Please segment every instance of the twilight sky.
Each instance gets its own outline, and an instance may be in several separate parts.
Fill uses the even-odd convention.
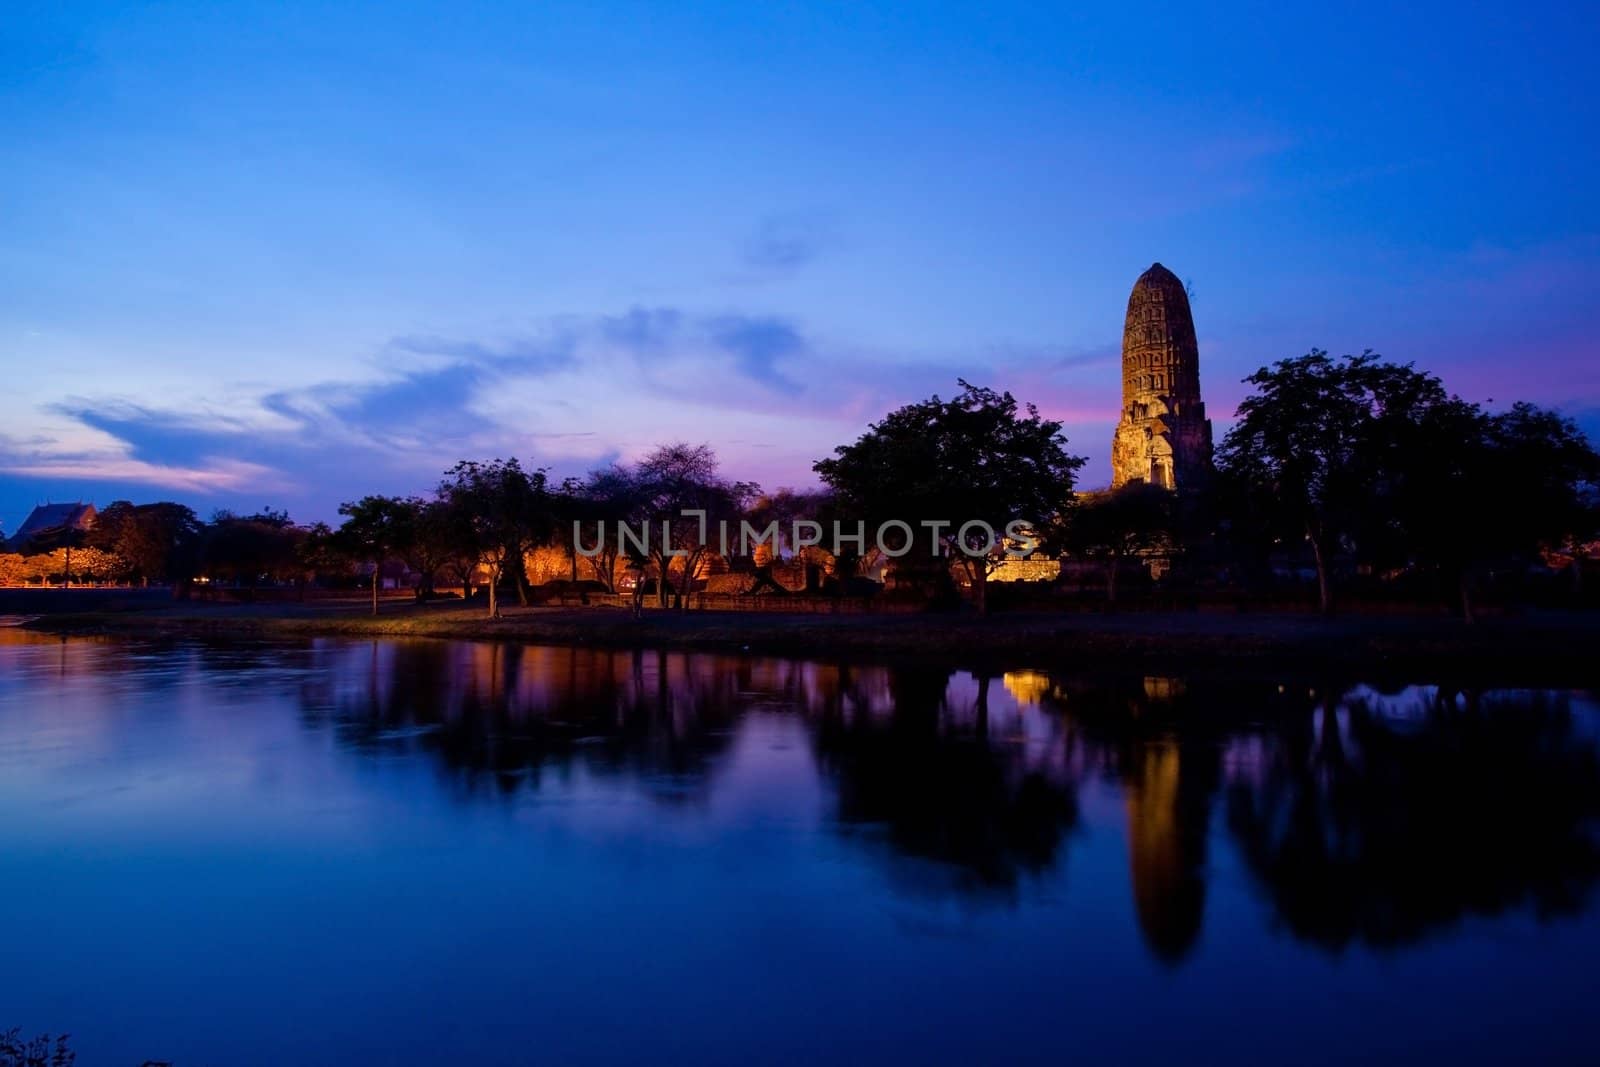
[[[1378,4],[1365,16],[1295,5],[726,3],[412,4],[9,4],[0,31],[0,525],[10,531],[41,500],[181,499],[197,509],[287,507],[298,520],[330,519],[343,498],[429,489],[455,459],[513,455],[568,475],[674,438],[713,443],[728,473],[774,486],[812,484],[810,465],[895,405],[954,390],[957,376],[1011,390],[1064,422],[1089,486],[1105,483],[1119,398],[1117,351],[1129,286],[1156,259],[1193,283],[1204,392],[1220,438],[1252,369],[1315,346],[1413,360],[1469,399],[1554,404],[1600,437],[1600,353],[1593,292],[1600,268],[1599,6]]]

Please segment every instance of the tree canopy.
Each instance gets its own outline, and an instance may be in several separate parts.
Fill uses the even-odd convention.
[[[1022,408],[1011,394],[960,381],[961,393],[948,401],[936,396],[895,410],[873,425],[856,442],[836,448],[834,457],[815,462],[814,470],[836,495],[841,512],[857,516],[873,530],[896,520],[913,528],[917,554],[937,555],[964,549],[958,557],[969,568],[982,605],[984,581],[999,545],[988,544],[983,527],[999,536],[1014,519],[1042,527],[1071,504],[1076,473],[1085,460],[1069,453],[1060,422],[1043,418],[1031,403]]]
[[[1066,522],[1062,541],[1069,552],[1104,561],[1107,573],[1107,603],[1116,603],[1117,577],[1123,561],[1140,553],[1170,551],[1175,538],[1176,493],[1161,486],[1132,480],[1117,489],[1082,497]]]
[[[137,505],[120,499],[100,511],[87,539],[89,546],[113,553],[126,563],[128,577],[146,581],[181,583],[193,576],[204,531],[203,526],[193,511],[185,505],[168,501]]]
[[[1369,566],[1434,568],[1459,586],[1463,615],[1471,617],[1469,586],[1473,572],[1495,560],[1525,562],[1539,551],[1594,534],[1594,487],[1600,479],[1600,460],[1577,426],[1557,413],[1522,402],[1496,414],[1447,393],[1439,379],[1410,366],[1385,362],[1372,352],[1335,359],[1316,349],[1304,356],[1279,362],[1244,379],[1257,390],[1240,404],[1238,421],[1217,455],[1236,522],[1256,524],[1282,542],[1305,541],[1314,555],[1322,610],[1332,610],[1334,559],[1339,553]]]
[[[1383,363],[1374,352],[1334,359],[1316,349],[1304,356],[1280,361],[1244,379],[1257,390],[1240,403],[1236,422],[1218,450],[1219,468],[1237,489],[1248,519],[1262,522],[1276,537],[1308,542],[1317,568],[1320,607],[1326,612],[1333,608],[1332,555],[1353,538],[1359,526],[1370,517],[1370,507],[1387,463],[1397,460],[1406,442],[1402,431],[1423,411],[1448,400],[1438,380],[1406,366]]]
[[[445,520],[457,544],[488,572],[488,610],[490,617],[499,617],[498,585],[509,564],[514,561],[519,568],[522,554],[527,547],[551,536],[554,518],[545,469],[525,470],[515,458],[487,462],[463,461],[450,470],[437,492],[447,511]]]

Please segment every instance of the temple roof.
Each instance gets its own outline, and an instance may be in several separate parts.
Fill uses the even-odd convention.
[[[93,525],[96,513],[93,504],[75,503],[37,505],[7,543],[15,550],[24,547],[33,537],[42,532],[60,527],[86,529]]]

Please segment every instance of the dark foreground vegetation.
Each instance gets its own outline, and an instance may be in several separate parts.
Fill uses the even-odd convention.
[[[27,1039],[22,1038],[20,1029],[14,1028],[0,1034],[0,1067],[72,1067],[76,1061],[76,1056],[68,1046],[69,1035],[57,1035],[43,1034]]]
[[[1600,552],[1600,457],[1575,424],[1557,413],[1521,403],[1493,412],[1448,393],[1437,377],[1371,355],[1335,359],[1317,351],[1258,370],[1209,479],[1174,492],[1137,481],[1107,492],[1077,492],[1082,458],[1070,454],[1060,426],[1007,394],[966,384],[951,401],[934,397],[890,413],[815,467],[822,491],[772,491],[724,477],[710,448],[678,443],[563,483],[515,459],[458,463],[430,495],[370,496],[343,505],[341,526],[295,524],[285,512],[217,513],[206,523],[178,502],[112,503],[91,528],[43,530],[0,560],[0,583],[94,580],[163,585],[185,600],[197,586],[238,591],[366,589],[375,616],[386,586],[409,589],[419,605],[453,588],[494,619],[509,595],[524,607],[538,603],[551,586],[664,607],[708,606],[701,594],[830,596],[872,606],[972,612],[1059,610],[1063,591],[1090,587],[1108,610],[1130,592],[1167,606],[1310,603],[1327,615],[1346,597],[1370,606],[1450,610],[1469,623],[1485,609],[1593,607]],[[1000,594],[1013,542],[991,542],[983,529],[1002,531],[1019,518],[1047,571]],[[913,537],[887,546],[872,535],[841,546],[829,534],[897,525]],[[715,531],[746,526],[773,534],[755,547],[721,544]],[[616,534],[619,524],[650,533],[649,545],[628,543]]]
[[[0,1034],[0,1067],[74,1067],[77,1061],[76,1054],[69,1046],[70,1035],[41,1034],[29,1039],[22,1038],[20,1029],[14,1028]],[[146,1060],[138,1067],[173,1067],[166,1061]]]

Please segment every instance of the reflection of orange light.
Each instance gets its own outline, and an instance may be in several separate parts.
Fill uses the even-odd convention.
[[[1186,685],[1181,679],[1157,676],[1146,676],[1143,680],[1143,687],[1147,698],[1153,701],[1169,700],[1183,695],[1186,691]]]
[[[1037,705],[1045,694],[1051,689],[1049,677],[1041,673],[1029,671],[1007,672],[1003,677],[1003,685],[1019,705],[1028,706]]]

